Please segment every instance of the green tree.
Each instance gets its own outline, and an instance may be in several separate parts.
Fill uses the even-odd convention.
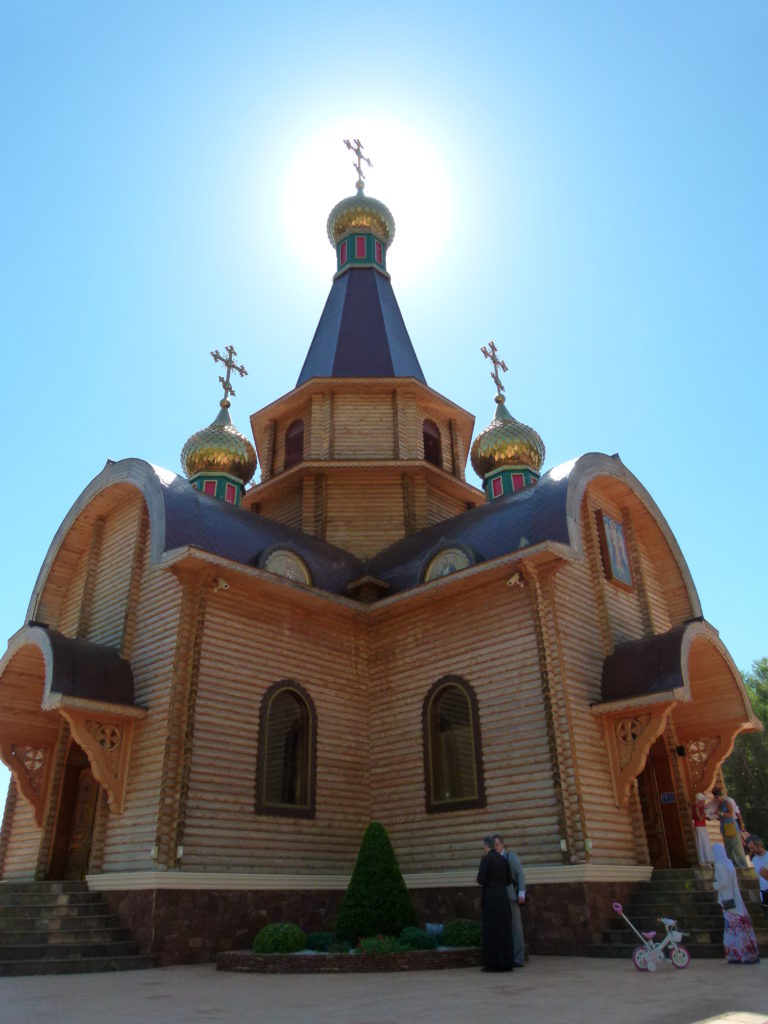
[[[404,927],[417,924],[417,916],[406,887],[393,849],[386,831],[379,822],[371,822],[364,833],[353,874],[337,917],[335,932],[338,937],[355,943],[360,938],[378,935],[398,936]]]
[[[742,674],[754,714],[763,724],[763,731],[739,734],[732,753],[723,767],[723,773],[729,794],[739,805],[745,822],[750,832],[759,835],[768,843],[768,657],[764,657],[753,662],[752,669]]]

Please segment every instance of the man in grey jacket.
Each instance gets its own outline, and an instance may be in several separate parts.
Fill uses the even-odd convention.
[[[513,964],[515,968],[524,967],[524,939],[520,907],[525,903],[525,878],[521,863],[517,855],[513,851],[505,849],[502,834],[496,833],[493,837],[495,850],[507,859],[511,870],[512,883],[506,888],[511,908],[512,916]]]

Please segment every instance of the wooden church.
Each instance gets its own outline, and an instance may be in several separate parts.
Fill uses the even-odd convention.
[[[13,775],[0,831],[0,877],[3,881],[87,879],[161,963],[201,961],[221,949],[245,945],[266,921],[293,920],[308,929],[331,929],[367,823],[384,823],[423,921],[478,915],[475,879],[481,835],[500,828],[525,865],[541,952],[583,952],[610,907],[656,868],[696,863],[689,806],[695,792],[713,786],[739,732],[756,727],[738,670],[702,609],[683,554],[651,495],[616,456],[589,453],[541,474],[546,452],[540,436],[506,410],[497,349],[487,349],[498,390],[493,421],[472,440],[474,416],[428,386],[393,292],[386,260],[396,225],[385,204],[366,195],[361,172],[354,195],[336,204],[326,226],[337,260],[332,286],[294,389],[250,416],[255,448],[229,419],[236,352],[226,349],[221,411],[182,448],[183,476],[135,458],[109,464],[84,489],[52,540],[21,626],[0,662],[0,756]],[[481,489],[465,481],[467,458],[483,483]],[[259,457],[261,480],[249,487]]]

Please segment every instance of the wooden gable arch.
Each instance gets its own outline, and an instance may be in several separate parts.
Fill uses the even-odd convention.
[[[51,787],[53,755],[63,719],[69,726],[73,737],[88,757],[94,776],[106,791],[111,809],[116,813],[122,813],[134,731],[147,712],[132,705],[133,686],[130,666],[114,650],[58,634],[38,626],[27,626],[14,635],[0,663],[0,758],[13,775],[20,793],[32,806],[37,824],[41,826]]]
[[[714,627],[700,619],[676,628],[665,635],[643,638],[620,646],[606,659],[603,675],[603,701],[593,706],[593,712],[602,718],[617,806],[626,806],[633,780],[642,772],[652,745],[671,721],[680,744],[685,750],[691,794],[711,788],[720,767],[731,752],[737,733],[761,728],[754,715],[741,677]]]
[[[592,501],[599,500],[599,493],[603,494],[631,517],[634,529],[655,561],[662,561],[669,569],[664,575],[664,585],[673,622],[681,622],[702,617],[701,605],[690,571],[675,536],[654,500],[639,480],[630,472],[617,455],[609,456],[597,453],[591,453],[562,468],[569,473],[566,512],[570,544],[582,555],[585,551],[585,539],[582,535],[582,512],[588,489],[593,494]]]

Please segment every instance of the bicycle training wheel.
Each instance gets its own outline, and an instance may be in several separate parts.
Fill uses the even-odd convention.
[[[632,953],[632,958],[634,965],[638,970],[645,971],[648,971],[647,949],[643,946],[637,946]]]
[[[674,966],[681,969],[687,967],[690,960],[690,956],[688,951],[684,946],[679,946],[671,952],[670,958]]]

